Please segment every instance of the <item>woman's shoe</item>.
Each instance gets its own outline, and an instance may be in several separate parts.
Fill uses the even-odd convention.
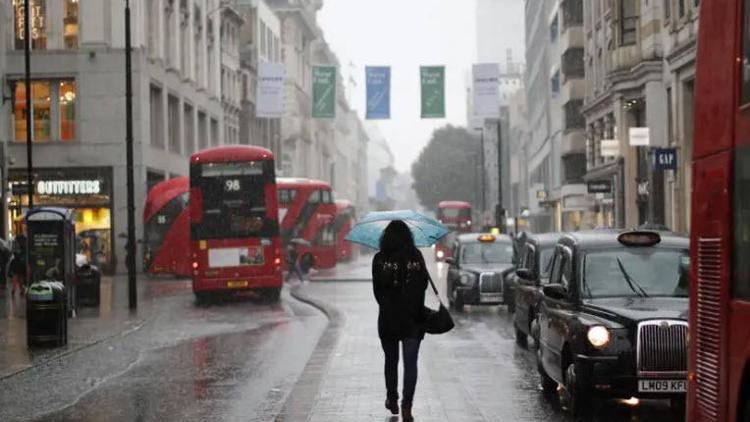
[[[399,411],[398,402],[397,400],[386,399],[385,404],[386,409],[390,410],[393,415],[398,415]]]
[[[402,403],[401,408],[402,414],[402,418],[403,422],[413,422],[414,420],[412,413],[412,404],[410,403]]]

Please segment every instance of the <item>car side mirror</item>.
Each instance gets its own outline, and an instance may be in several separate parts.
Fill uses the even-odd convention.
[[[446,257],[444,260],[447,264],[452,265],[456,265],[456,262],[454,258],[450,257]]]
[[[543,291],[544,295],[552,299],[559,300],[565,299],[567,296],[567,290],[563,285],[559,284],[549,284],[543,287]]]
[[[531,280],[532,278],[532,274],[530,270],[526,268],[520,268],[516,270],[516,273],[518,277],[524,280]]]

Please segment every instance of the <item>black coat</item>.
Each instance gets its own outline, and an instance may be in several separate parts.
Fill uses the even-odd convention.
[[[424,259],[419,251],[415,250],[410,256],[393,256],[380,252],[374,256],[372,267],[374,295],[379,305],[378,332],[381,339],[396,340],[411,339],[415,338],[422,339],[424,335],[423,320],[425,291],[427,287],[429,275],[427,271]]]

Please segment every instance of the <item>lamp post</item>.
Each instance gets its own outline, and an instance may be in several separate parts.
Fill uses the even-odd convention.
[[[126,153],[127,193],[127,247],[126,263],[128,271],[128,288],[129,308],[133,310],[137,308],[136,264],[135,212],[134,195],[134,168],[133,135],[132,74],[130,0],[125,0],[125,55],[126,77]]]
[[[33,167],[32,124],[31,95],[31,33],[30,29],[31,23],[30,14],[31,16],[30,4],[30,0],[24,0],[24,50],[25,64],[26,118],[26,140],[27,162],[27,170],[28,208],[33,209]]]

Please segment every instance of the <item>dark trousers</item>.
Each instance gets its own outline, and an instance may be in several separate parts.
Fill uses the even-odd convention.
[[[401,341],[404,361],[403,392],[402,403],[412,403],[415,392],[418,371],[417,367],[418,357],[421,339],[406,339]],[[385,356],[385,363],[384,370],[387,394],[388,399],[398,401],[398,374],[399,352],[399,341],[381,339],[381,343]]]

